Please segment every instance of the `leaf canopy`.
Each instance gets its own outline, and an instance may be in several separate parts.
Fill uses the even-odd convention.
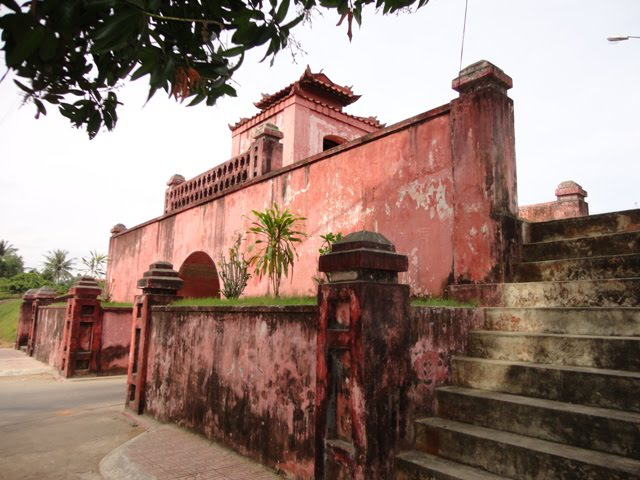
[[[127,81],[146,78],[149,86],[149,100],[160,89],[180,100],[190,99],[189,106],[204,102],[211,107],[222,96],[236,96],[230,79],[242,64],[246,51],[267,44],[265,58],[272,57],[286,47],[292,31],[316,8],[335,11],[348,21],[348,33],[350,38],[352,18],[361,23],[363,6],[373,5],[385,14],[412,6],[423,7],[429,0],[255,0],[32,0],[19,4],[14,0],[0,0],[0,8],[4,13],[0,18],[1,39],[7,67],[18,77],[17,85],[36,107],[36,118],[47,113],[45,104],[54,105],[75,127],[85,128],[90,138],[94,138],[103,126],[110,130],[117,124],[118,88]]]

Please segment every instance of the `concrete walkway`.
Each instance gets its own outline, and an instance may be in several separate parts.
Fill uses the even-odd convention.
[[[44,374],[55,375],[56,373],[54,368],[26,355],[24,352],[9,348],[2,348],[0,351],[0,377],[32,375]]]
[[[58,375],[55,369],[13,349],[0,349],[0,480],[77,480],[276,480],[282,478],[265,467],[204,438],[173,426],[162,424],[148,417],[134,415],[124,409],[125,377],[88,377],[65,380]]]
[[[148,418],[133,415],[129,418],[138,419],[148,431],[131,440],[109,454],[101,461],[99,471],[105,480],[218,480],[277,480],[282,478],[270,470],[215,443],[210,442],[199,436],[173,426],[159,424]]]

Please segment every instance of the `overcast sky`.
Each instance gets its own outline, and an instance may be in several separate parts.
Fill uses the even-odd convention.
[[[416,13],[382,17],[369,8],[349,44],[345,26],[336,27],[337,15],[325,14],[294,33],[306,52],[294,62],[287,52],[280,54],[273,67],[259,62],[262,52],[249,56],[235,78],[239,97],[224,99],[214,107],[185,108],[159,93],[143,108],[147,88],[141,80],[122,89],[118,125],[114,132],[102,132],[91,142],[83,131],[75,129],[53,109],[44,119],[35,120],[32,105],[20,107],[19,92],[9,77],[0,86],[0,239],[6,239],[19,249],[29,267],[42,267],[42,255],[55,248],[67,249],[73,257],[86,256],[91,249],[107,253],[110,228],[118,222],[130,227],[162,214],[166,180],[176,172],[189,178],[230,158],[230,132],[227,125],[256,112],[253,102],[298,78],[308,63],[314,72],[322,69],[334,82],[351,86],[363,98],[345,110],[356,115],[375,115],[389,125],[447,102],[458,95],[449,87],[459,68],[464,0],[434,0]],[[555,187],[563,180],[575,180],[586,189],[592,214],[638,207],[640,203],[640,39],[610,45],[606,36],[623,34],[640,35],[640,1],[470,0],[463,67],[483,58],[495,63],[514,79],[514,87],[509,93],[515,103],[519,201],[521,205],[553,200]]]

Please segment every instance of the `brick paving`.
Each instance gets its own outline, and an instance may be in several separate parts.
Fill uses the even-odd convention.
[[[173,427],[163,427],[143,434],[127,445],[125,453],[129,460],[145,473],[160,480],[283,480],[280,476],[265,467],[223,447],[198,436]]]

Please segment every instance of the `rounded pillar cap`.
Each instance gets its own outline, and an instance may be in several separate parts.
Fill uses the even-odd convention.
[[[33,288],[28,290],[23,294],[22,299],[25,300],[32,300],[37,297],[36,296],[39,289]]]
[[[52,299],[58,296],[56,292],[52,287],[48,286],[43,286],[38,289],[35,295],[36,300],[37,299]]]
[[[170,177],[170,178],[167,183],[167,186],[171,187],[179,185],[185,182],[185,177],[179,174],[175,174]]]
[[[127,228],[124,224],[120,223],[118,223],[112,227],[111,232],[114,235],[121,233],[127,230]]]

